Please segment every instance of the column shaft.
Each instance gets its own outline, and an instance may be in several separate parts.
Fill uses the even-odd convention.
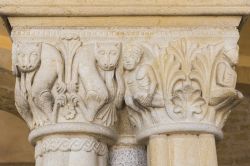
[[[217,158],[215,142],[214,136],[210,134],[202,134],[198,135],[186,134],[173,134],[168,136],[164,135],[155,135],[150,137],[148,148],[149,166],[206,166],[218,166],[217,162]]]

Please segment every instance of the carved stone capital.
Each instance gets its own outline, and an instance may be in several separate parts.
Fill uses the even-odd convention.
[[[63,29],[55,28],[42,29],[33,27],[29,28],[14,27],[12,37],[14,41],[13,50],[13,70],[16,77],[16,105],[19,112],[32,130],[30,137],[31,142],[39,142],[41,137],[52,134],[77,133],[85,133],[96,138],[103,137],[106,143],[116,142],[117,135],[114,127],[117,120],[117,110],[128,110],[131,123],[136,127],[136,136],[138,140],[147,139],[150,135],[177,132],[212,133],[219,137],[223,136],[221,130],[232,107],[240,101],[242,94],[235,89],[236,79],[236,73],[234,69],[238,59],[238,42],[239,34],[235,27],[200,27],[195,28],[176,28],[172,27],[166,28],[145,28],[141,27],[133,28],[67,28]],[[66,144],[70,144],[71,140],[66,140]],[[82,139],[80,144],[85,144]]]
[[[239,91],[235,90],[236,80],[236,73],[234,69],[238,59],[237,31],[229,33],[226,40],[224,34],[213,36],[217,33],[219,29],[213,29],[214,34],[209,37],[203,34],[202,38],[193,33],[193,37],[180,37],[183,32],[179,31],[179,38],[168,39],[168,44],[164,45],[155,44],[150,51],[137,44],[129,47],[128,52],[124,57],[124,66],[125,70],[124,74],[126,87],[125,97],[125,101],[128,107],[132,122],[137,129],[137,139],[141,140],[157,134],[183,132],[204,133],[211,133],[221,138],[223,134],[221,130],[230,112],[231,108],[238,104],[243,96]]]

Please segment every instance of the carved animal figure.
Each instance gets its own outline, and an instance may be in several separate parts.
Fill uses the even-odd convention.
[[[141,61],[143,54],[143,50],[141,47],[136,45],[132,45],[130,49],[128,51],[123,57],[123,62],[124,68],[126,71],[124,75],[125,79],[126,88],[125,95],[125,101],[128,106],[131,107],[134,111],[141,112],[141,110],[149,109],[149,107],[156,107],[160,108],[164,107],[164,103],[163,98],[159,93],[157,89],[157,84],[155,74],[153,68],[148,64],[139,64]]]
[[[57,79],[57,87],[58,93],[62,93],[66,87],[63,82],[63,74],[64,70],[63,61],[61,56],[57,49],[52,46],[48,44],[36,43],[20,43],[22,44],[17,44],[16,53],[14,56],[15,61],[14,68],[15,73],[17,77],[16,92],[16,104],[19,111],[23,116],[24,119],[29,122],[31,128],[43,125],[51,120],[51,114],[53,110],[54,97],[51,92],[51,90]],[[32,116],[32,126],[31,123],[31,114]],[[28,114],[28,110],[32,112]]]
[[[78,101],[82,111],[87,121],[93,121],[95,116],[98,111],[108,100],[108,92],[104,82],[98,72],[96,65],[96,60],[93,54],[94,46],[93,44],[87,44],[89,45],[85,45],[78,49],[74,59],[73,64],[72,78],[71,85],[76,85],[78,82],[82,84],[85,92],[85,96],[83,100],[83,105],[80,99],[79,101]]]
[[[76,55],[74,60],[73,77],[73,84],[78,83],[78,76],[85,90],[86,94],[84,101],[85,106],[82,104],[80,104],[87,120],[90,121],[96,120],[101,123],[108,126],[113,124],[116,119],[116,108],[121,105],[122,101],[124,88],[122,79],[120,71],[116,70],[120,54],[120,44],[112,42],[102,42],[104,43],[89,44],[81,47]]]
[[[96,43],[95,48],[95,57],[98,70],[101,76],[104,81],[108,91],[109,96],[108,101],[108,102],[98,113],[96,118],[98,123],[98,121],[107,126],[113,125],[117,119],[117,115],[116,113],[117,109],[121,107],[125,91],[124,84],[122,77],[122,66],[120,65],[118,66],[119,59],[121,51],[121,47],[120,43],[114,42],[104,42],[100,43]]]

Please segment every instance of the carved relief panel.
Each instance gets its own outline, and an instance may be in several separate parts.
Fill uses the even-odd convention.
[[[138,139],[142,139],[152,134],[182,130],[211,132],[220,136],[223,124],[231,109],[242,97],[241,93],[235,90],[236,76],[234,69],[238,56],[238,33],[235,29],[199,28],[193,30],[182,28],[82,28],[76,29],[24,29],[14,28],[12,35],[14,40],[13,57],[13,69],[17,78],[16,91],[16,105],[20,113],[32,129],[50,124],[70,123],[74,122],[96,124],[105,127],[112,128],[117,120],[117,112],[125,109],[129,111],[131,123],[137,128]]]

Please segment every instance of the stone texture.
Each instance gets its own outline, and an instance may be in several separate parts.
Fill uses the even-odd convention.
[[[199,166],[200,161],[206,165],[217,165],[216,155],[213,135],[220,138],[222,134],[221,129],[232,107],[237,104],[242,97],[241,93],[235,89],[236,81],[236,74],[234,70],[238,57],[238,44],[239,34],[235,28],[239,23],[241,17],[218,17],[219,20],[223,20],[223,26],[208,16],[211,27],[200,19],[187,27],[179,22],[171,27],[133,27],[127,28],[122,26],[110,28],[106,27],[70,27],[62,29],[54,27],[46,28],[21,25],[14,19],[11,23],[14,27],[12,31],[13,47],[13,72],[16,76],[15,97],[15,103],[18,111],[31,130],[29,137],[30,142],[35,145],[37,166],[59,165],[58,166],[82,164],[88,159],[89,166],[107,166],[108,151],[103,148],[118,142],[119,150],[125,150],[122,143],[127,146],[136,144],[138,140],[145,144],[149,138],[150,161],[154,161],[151,165],[166,165],[166,163],[160,164],[166,154],[159,150],[162,144],[153,141],[150,136],[165,133],[170,134],[169,140],[174,141],[167,146],[177,152],[174,156],[170,156],[166,162],[173,161],[173,166],[184,165],[183,161],[187,160],[189,165]],[[137,129],[131,134],[126,128],[121,130],[118,138],[114,127],[118,120],[117,111],[124,109],[128,111],[130,123]],[[204,154],[199,157],[191,159],[187,154],[190,144],[195,147],[194,152]],[[176,132],[192,135],[179,139],[174,137]],[[213,141],[202,137],[202,133],[210,133]],[[211,148],[208,152],[203,150],[203,146]],[[171,18],[166,18],[169,25],[170,23]],[[181,150],[179,145],[187,147]],[[132,156],[141,162],[138,157]],[[157,148],[159,153],[154,153]],[[180,157],[175,160],[176,156]]]
[[[160,0],[156,1],[148,0],[139,1],[129,0],[124,0],[118,1],[112,0],[100,1],[102,0],[80,1],[75,0],[71,1],[64,0],[62,1],[55,1],[51,2],[39,0],[31,3],[30,0],[14,1],[3,0],[0,4],[0,13],[6,15],[31,16],[73,16],[114,15],[224,15],[233,15],[231,14],[240,15],[246,15],[250,13],[249,7],[250,5],[248,1],[244,0],[226,1],[228,0],[213,0],[209,1],[199,0],[195,0],[191,1],[187,0],[172,0],[168,1]]]
[[[36,166],[67,166],[84,165],[87,160],[89,166],[107,166],[108,152],[107,146],[117,144],[112,147],[124,151],[128,145],[147,144],[149,139],[149,160],[152,166],[166,165],[170,161],[172,166],[181,166],[185,164],[192,166],[208,165],[217,166],[214,137],[221,138],[223,134],[221,130],[231,110],[242,98],[242,94],[235,89],[237,75],[235,71],[235,67],[238,60],[238,44],[239,34],[236,28],[240,23],[241,17],[201,17],[197,19],[186,17],[178,19],[177,24],[171,24],[171,19],[147,17],[153,20],[148,28],[143,22],[142,16],[134,19],[115,17],[113,20],[109,18],[82,18],[73,21],[73,27],[62,27],[64,17],[54,24],[47,24],[48,18],[44,18],[39,22],[35,18],[28,26],[23,23],[31,17],[22,18],[10,17],[14,16],[75,16],[148,15],[152,16],[157,15],[241,15],[249,13],[249,3],[241,0],[225,3],[225,0],[205,2],[198,0],[194,3],[175,1],[166,2],[161,0],[153,2],[146,0],[142,2],[122,1],[113,6],[113,0],[104,1],[86,1],[83,6],[80,1],[55,1],[49,5],[41,1],[37,1],[32,5],[28,5],[30,1],[23,0],[21,5],[18,1],[1,1],[0,13],[7,15],[13,28],[12,32],[13,46],[13,72],[16,77],[15,96],[15,104],[18,111],[31,130],[29,140],[36,148]],[[118,121],[117,110],[128,110],[130,123],[137,130],[120,135],[115,126]],[[161,133],[167,137],[160,140],[156,139]],[[133,27],[128,27],[133,21],[140,22]],[[174,153],[166,152],[164,144]],[[105,25],[105,20],[111,23],[111,28]],[[82,19],[86,19],[87,24],[81,24]],[[123,20],[125,24],[120,24],[118,19]],[[189,154],[199,154],[194,157]],[[202,18],[207,18],[205,23]]]
[[[148,153],[150,166],[184,166],[182,165],[189,166],[218,166],[217,161],[216,150],[214,136],[210,134],[203,134],[197,135],[185,133],[180,134],[162,135],[154,135],[150,137],[148,148]]]
[[[110,154],[109,158],[110,166],[147,166],[147,155],[145,146],[133,145],[128,146],[124,145],[113,146],[111,150],[110,149]]]
[[[249,144],[250,132],[250,99],[249,95],[242,90],[245,96],[243,102],[233,110],[227,121],[223,130],[224,132],[224,137],[223,141],[217,141],[218,163],[219,166],[249,166],[250,164],[249,158],[250,158],[249,154],[250,148]],[[8,115],[8,113],[1,113],[1,120],[2,122],[0,126],[3,132],[7,133],[0,141],[0,150],[2,155],[5,152],[7,147],[9,152],[7,156],[0,155],[0,160],[1,166],[34,166],[31,164],[20,164],[28,161],[32,163],[33,157],[33,151],[27,140],[28,130],[23,121],[13,117],[13,115]],[[28,154],[26,154],[27,158],[21,157],[19,158],[16,152],[21,153],[28,149],[30,149]],[[10,133],[15,133],[19,132],[19,141],[13,141],[17,136],[10,135],[9,131],[13,131]],[[5,163],[10,155],[12,156],[9,161],[17,164],[11,164]],[[13,125],[6,125],[10,123]],[[14,146],[7,146],[12,144]],[[24,142],[21,145],[20,142]],[[8,118],[11,116],[12,118]]]
[[[213,16],[201,16],[197,17],[193,16],[178,17],[174,16],[132,16],[134,17],[128,16],[115,16],[111,17],[8,17],[10,24],[15,27],[39,27],[37,26],[48,27],[60,26],[69,27],[127,27],[125,26],[134,27],[156,27],[160,28],[171,27],[184,27],[184,28],[196,26],[205,27],[228,27],[237,26],[240,24],[241,16],[219,16],[221,17]]]

